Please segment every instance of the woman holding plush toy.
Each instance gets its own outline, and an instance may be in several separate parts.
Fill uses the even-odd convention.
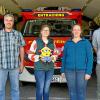
[[[34,71],[35,69],[34,73],[36,81],[36,100],[42,100],[43,97],[43,100],[49,100],[49,89],[51,81],[53,76],[54,70],[54,61],[55,61],[57,57],[57,53],[55,51],[55,47],[54,42],[53,40],[49,38],[50,32],[50,27],[47,25],[43,25],[41,26],[40,35],[41,35],[40,38],[37,39],[33,41],[30,48],[30,52],[31,52],[28,56],[30,60],[34,62]]]

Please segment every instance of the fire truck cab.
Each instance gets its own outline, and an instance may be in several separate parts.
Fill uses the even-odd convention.
[[[24,63],[25,65],[24,70],[22,74],[20,74],[20,81],[31,82],[35,82],[34,71],[34,62],[30,61],[28,57],[28,52],[30,48],[32,41],[38,37],[40,32],[40,25],[42,24],[46,24],[50,25],[51,29],[50,37],[53,38],[57,48],[61,53],[58,58],[54,64],[54,74],[52,80],[53,83],[65,83],[66,81],[64,77],[62,80],[60,70],[62,65],[61,63],[62,59],[64,44],[71,36],[71,29],[73,25],[77,23],[80,24],[81,24],[82,20],[82,14],[81,10],[77,9],[69,10],[51,10],[45,10],[41,9],[43,10],[26,10],[21,12],[21,15],[23,19],[22,22],[21,26],[23,26],[22,29],[22,33],[24,37],[26,43],[25,50],[25,54]]]
[[[4,28],[3,27],[3,17],[4,16],[0,15],[0,29]]]

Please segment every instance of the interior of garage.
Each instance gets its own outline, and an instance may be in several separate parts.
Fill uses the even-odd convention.
[[[99,4],[100,6],[100,0],[52,0],[54,1],[48,0],[0,0],[0,12],[1,20],[4,14],[5,15],[7,13],[13,13],[15,15],[16,19],[16,29],[21,30],[21,26],[20,25],[17,21],[17,18],[21,17],[20,16],[20,12],[24,9],[29,9],[36,10],[47,9],[51,10],[49,9],[55,10],[56,8],[56,10],[60,8],[63,9],[67,10],[76,9],[81,9],[83,14],[82,26],[83,28],[84,34],[82,35],[89,35],[89,32],[92,30],[94,30],[100,26],[100,9]],[[26,87],[21,87],[22,95],[22,100],[35,100],[35,94],[33,98],[32,96],[34,95],[31,93],[30,94],[30,99],[28,96],[27,98],[28,92],[29,91],[33,91],[34,90],[30,90],[34,88],[35,89],[35,85],[34,83],[34,87],[33,87],[32,83],[31,85],[28,86],[28,84]],[[95,77],[92,78],[94,79],[90,81],[88,91],[91,94],[88,94],[88,97],[93,99],[88,99],[91,100],[95,100],[96,95],[95,90],[96,92],[96,81]],[[59,91],[60,91],[59,84],[58,87],[54,85],[53,84],[53,89],[51,91],[53,92],[49,95],[51,96],[51,100],[66,100],[65,95],[67,94],[60,93],[65,97],[61,98],[58,94],[58,98],[54,98],[58,90]],[[64,84],[64,88],[63,85],[61,86],[64,90],[65,85]],[[7,93],[7,97],[9,98],[9,93]],[[57,91],[54,90],[57,89]],[[7,92],[9,89],[8,87],[8,89]],[[23,88],[25,89],[24,91]],[[2,24],[2,20],[1,21]],[[92,85],[91,83],[92,81]],[[29,90],[27,91],[25,90],[27,90]],[[65,89],[64,91],[66,91]],[[95,75],[95,72],[94,73]]]

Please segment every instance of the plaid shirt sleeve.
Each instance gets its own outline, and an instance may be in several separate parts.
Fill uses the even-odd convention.
[[[19,34],[19,46],[25,46],[25,42],[23,37],[20,31]]]

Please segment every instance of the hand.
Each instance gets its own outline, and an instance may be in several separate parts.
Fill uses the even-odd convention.
[[[19,72],[20,73],[22,73],[24,68],[24,64],[22,63],[20,63]]]
[[[40,59],[42,62],[46,62],[46,59],[44,57],[40,57]]]
[[[89,80],[91,77],[91,75],[86,74],[85,76],[85,80]]]
[[[57,56],[56,55],[52,55],[51,58],[53,62],[55,62],[57,58]]]
[[[61,77],[64,78],[65,76],[64,72],[63,74],[62,72]]]
[[[63,81],[63,78],[64,80],[65,75],[63,72],[61,75],[61,81]]]
[[[54,54],[52,55],[60,55],[61,53],[61,51],[57,49],[54,49]]]

